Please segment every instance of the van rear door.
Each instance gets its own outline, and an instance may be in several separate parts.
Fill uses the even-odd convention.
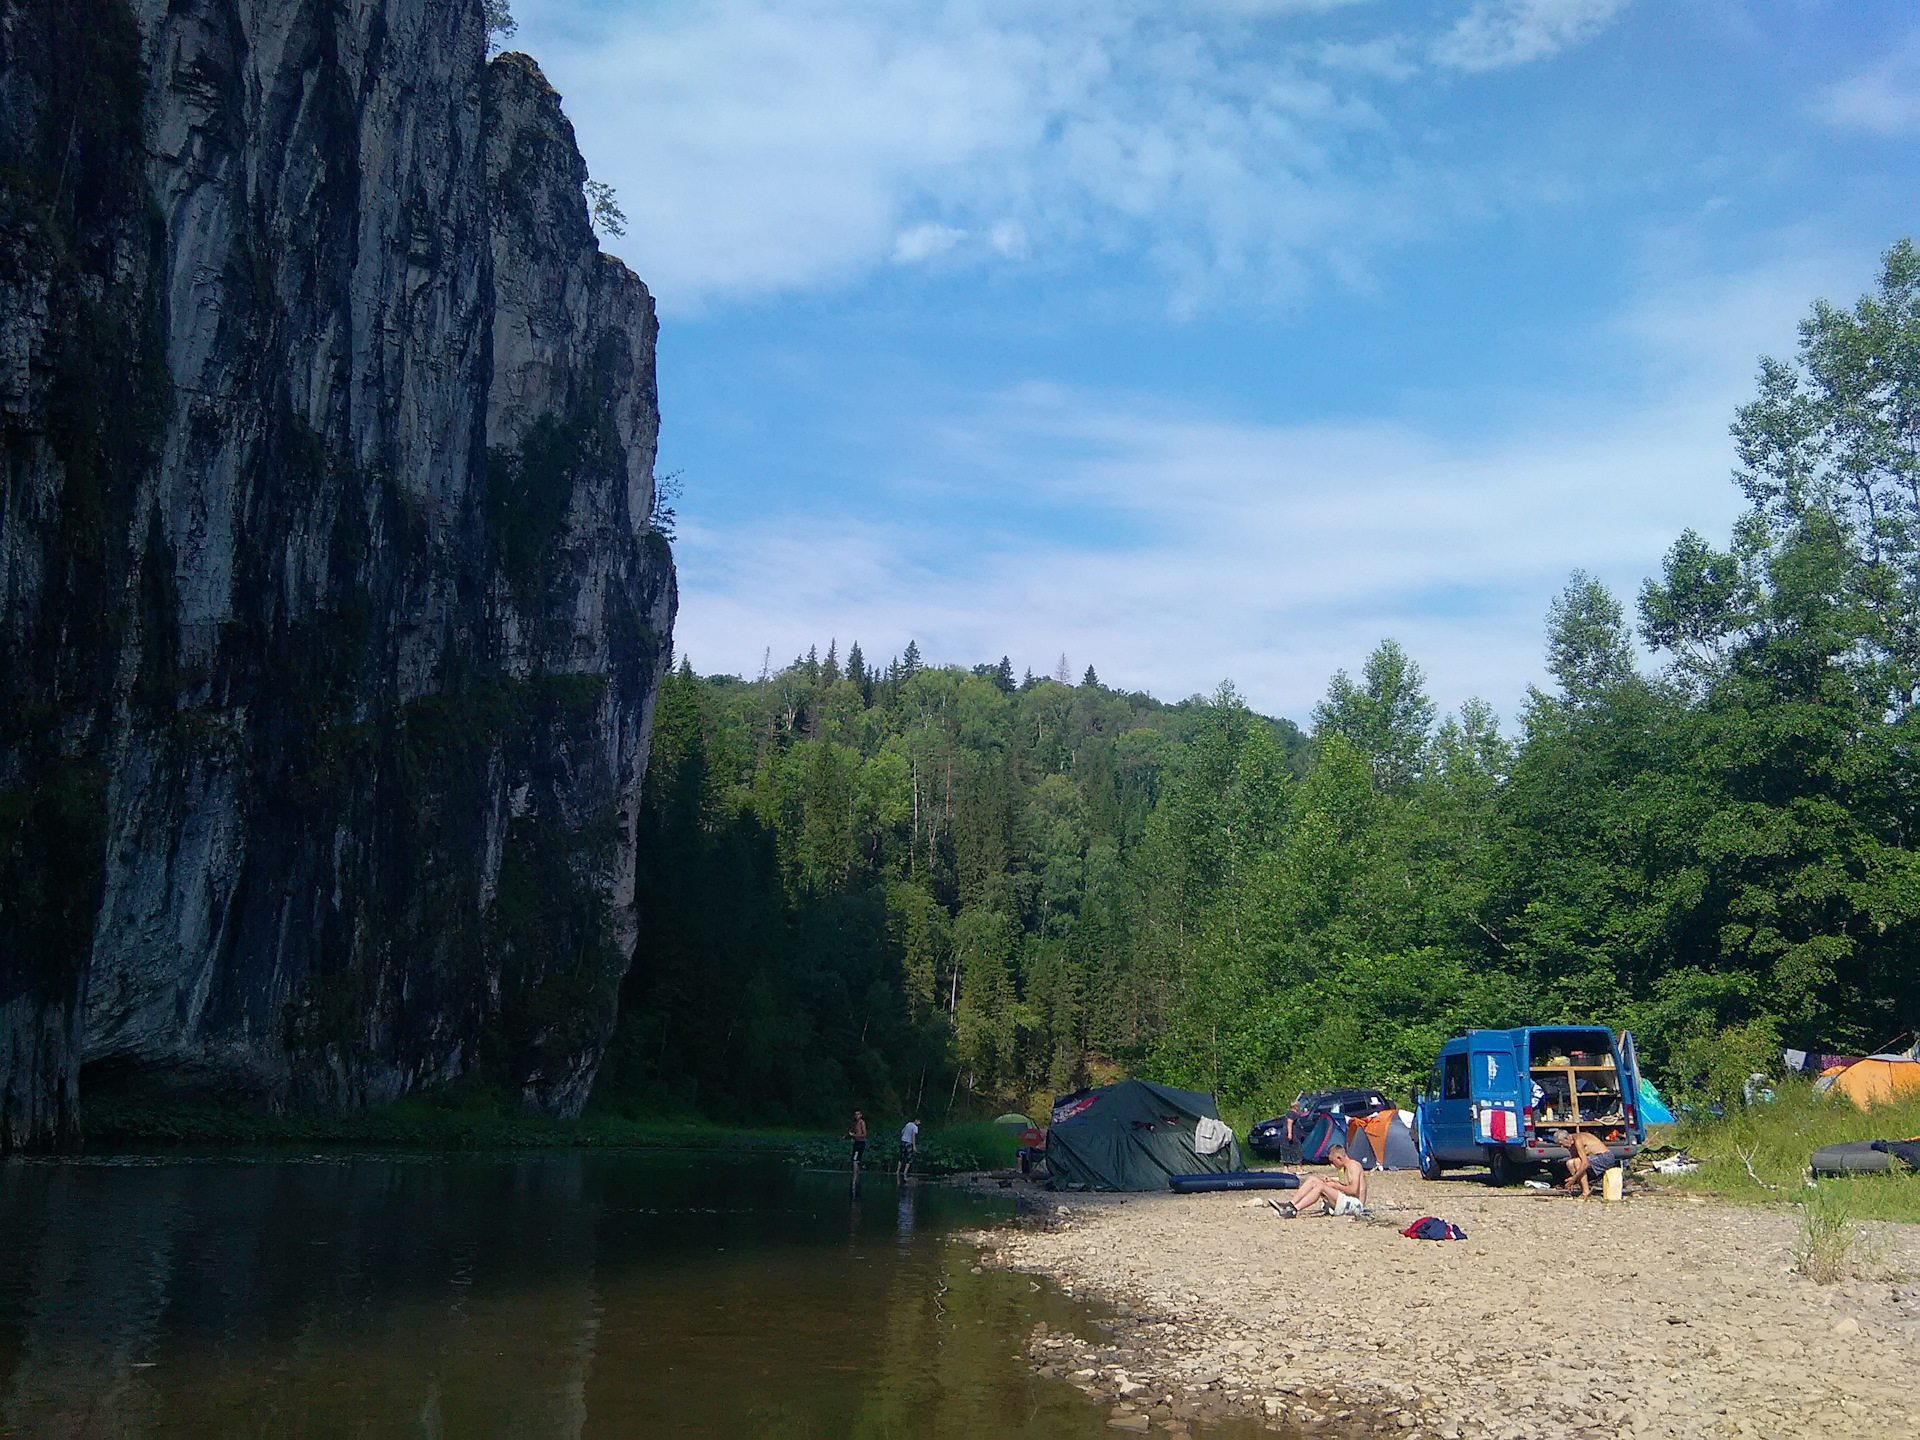
[[[1627,1106],[1635,1143],[1644,1144],[1646,1136],[1640,1096],[1641,1082],[1634,1039],[1631,1032],[1621,1031],[1618,1046]]]
[[[1507,1032],[1488,1031],[1471,1034],[1470,1079],[1473,1099],[1474,1137],[1478,1145],[1518,1144],[1522,1138],[1522,1100],[1520,1071],[1512,1038]]]

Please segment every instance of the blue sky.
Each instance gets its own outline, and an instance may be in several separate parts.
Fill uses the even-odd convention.
[[[1541,672],[1543,614],[1576,566],[1602,576],[1628,602],[1683,526],[1722,536],[1736,510],[1727,427],[1763,352],[1786,354],[1813,298],[1850,299],[1871,284],[1880,250],[1920,226],[1920,8],[1887,0],[1187,0],[923,0],[516,0],[517,37],[562,93],[594,176],[615,185],[630,228],[607,243],[652,287],[661,308],[662,471],[681,470],[679,648],[702,670],[751,674],[833,637],[883,660],[914,638],[931,660],[1097,668],[1103,681],[1177,699],[1230,677],[1259,708],[1303,720],[1331,674],[1391,634],[1419,659],[1443,708],[1478,693],[1510,717]]]

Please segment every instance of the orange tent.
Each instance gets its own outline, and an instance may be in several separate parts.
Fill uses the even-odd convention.
[[[1920,1062],[1906,1059],[1884,1059],[1875,1057],[1860,1061],[1846,1068],[1833,1081],[1831,1093],[1843,1095],[1864,1111],[1874,1104],[1887,1104],[1920,1096]]]
[[[1347,1119],[1347,1143],[1350,1147],[1359,1132],[1366,1131],[1375,1156],[1385,1156],[1389,1129],[1395,1112],[1389,1108],[1367,1117],[1354,1116]]]

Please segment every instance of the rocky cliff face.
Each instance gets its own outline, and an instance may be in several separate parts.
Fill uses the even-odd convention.
[[[650,525],[656,423],[653,304],[642,284],[596,246],[582,196],[583,166],[556,95],[524,55],[488,60],[479,0],[0,0],[0,816],[0,1145],[74,1131],[82,1076],[128,1068],[271,1105],[359,1105],[462,1074],[485,1074],[547,1112],[577,1114],[591,1082],[634,942],[632,836],[656,680],[667,660],[676,593],[670,553]]]

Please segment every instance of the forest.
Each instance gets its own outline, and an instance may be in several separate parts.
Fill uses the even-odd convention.
[[[1746,508],[1724,543],[1683,532],[1636,595],[1625,600],[1577,571],[1544,618],[1545,673],[1507,729],[1484,701],[1439,716],[1416,658],[1384,639],[1356,674],[1334,674],[1307,730],[1254,713],[1229,683],[1173,705],[1103,687],[1094,671],[1016,678],[1007,660],[967,668],[923,664],[915,646],[879,665],[835,642],[753,682],[680,668],[661,688],[641,824],[640,943],[594,1106],[830,1122],[852,1105],[942,1118],[1022,1105],[1124,1072],[1217,1092],[1225,1105],[1273,1110],[1308,1085],[1365,1081],[1405,1095],[1444,1039],[1466,1027],[1595,1019],[1634,1030],[1649,1072],[1680,1094],[1730,1096],[1752,1072],[1778,1068],[1780,1047],[1865,1053],[1915,1028],[1920,991],[1914,701],[1920,692],[1920,252],[1904,240],[1886,253],[1877,291],[1850,308],[1816,304],[1792,360],[1762,360],[1757,391],[1731,425]]]

